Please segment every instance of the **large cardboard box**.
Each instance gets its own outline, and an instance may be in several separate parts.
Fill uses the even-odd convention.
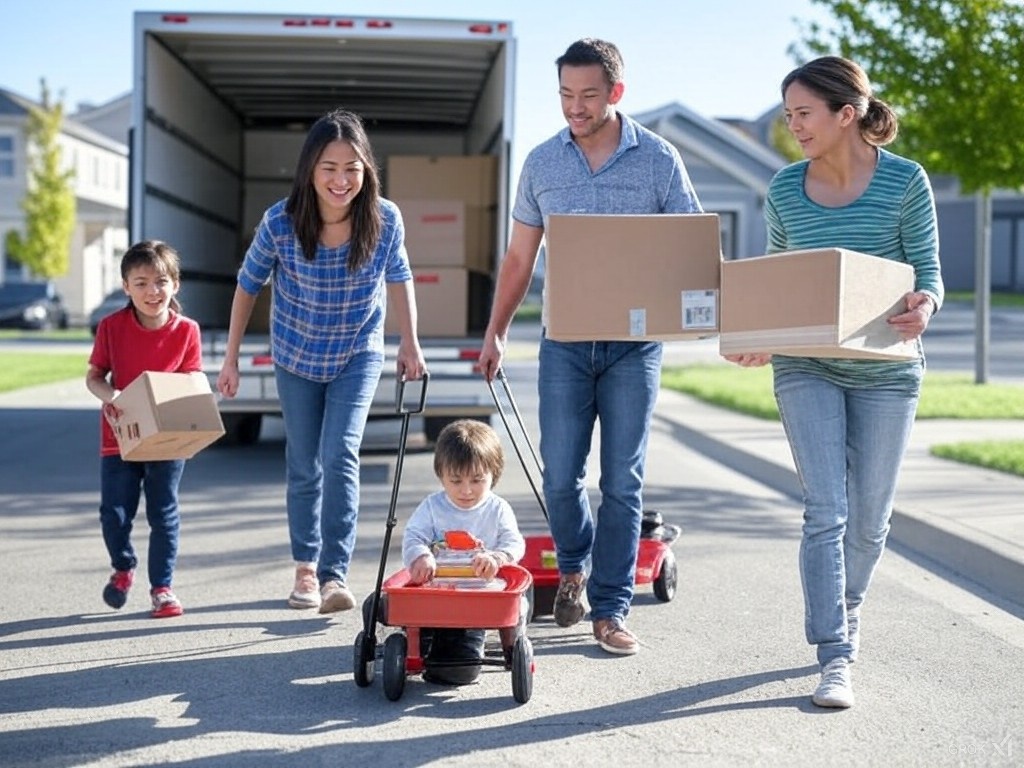
[[[546,250],[544,314],[547,337],[561,341],[602,340],[680,340],[713,337],[718,331],[718,294],[720,282],[721,242],[718,216],[714,214],[582,215],[549,215],[545,228]]]
[[[497,199],[497,157],[492,155],[438,156],[416,155],[394,155],[387,158],[385,185],[387,197],[392,200],[411,199],[457,199],[474,206],[487,207],[495,206]]]
[[[720,347],[721,354],[762,353],[818,357],[902,360],[917,358],[916,343],[903,341],[886,321],[890,317],[905,311],[904,295],[914,289],[914,269],[908,264],[840,248],[827,248],[792,251],[726,262],[722,266],[722,293]]]
[[[492,288],[490,275],[458,267],[413,267],[413,281],[418,313],[418,336],[423,337],[461,337],[481,333],[485,330],[490,308]],[[399,333],[398,323],[390,311],[385,317],[385,333],[391,335]]]
[[[114,430],[119,446],[122,459],[129,461],[152,461],[190,458],[222,436],[225,431],[207,376],[203,373],[144,372],[116,396],[113,402],[123,412]]]
[[[432,267],[447,266],[489,271],[491,256],[495,249],[495,209],[471,205],[459,199],[400,199],[393,201],[400,207],[405,227],[405,244],[412,267]]]

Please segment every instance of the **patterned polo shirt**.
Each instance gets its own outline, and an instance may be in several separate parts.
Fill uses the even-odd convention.
[[[618,112],[621,128],[619,147],[600,169],[592,172],[583,152],[573,139],[568,126],[529,152],[521,173],[512,217],[528,226],[543,227],[548,214],[618,214],[701,213],[702,209],[680,155],[673,145],[627,116]]]

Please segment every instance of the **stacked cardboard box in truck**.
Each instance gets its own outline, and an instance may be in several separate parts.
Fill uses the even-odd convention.
[[[424,336],[462,336],[483,331],[490,300],[492,256],[496,240],[497,158],[489,155],[457,156],[413,156],[391,155],[387,160],[385,181],[387,196],[400,207],[406,229],[405,243],[414,275],[419,316],[419,333]],[[397,324],[389,318],[384,331],[390,334],[397,333]]]

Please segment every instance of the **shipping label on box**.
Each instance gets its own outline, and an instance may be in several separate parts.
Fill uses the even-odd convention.
[[[203,373],[143,372],[112,401],[123,412],[114,428],[122,459],[129,461],[157,461],[190,458],[222,436],[225,431],[207,376]]]
[[[826,248],[791,251],[727,262],[722,265],[721,329],[718,346],[721,354],[769,353],[795,356],[897,360],[915,359],[918,355],[917,341],[904,341],[886,320],[906,310],[904,295],[914,290],[914,270],[910,265],[842,248]]]
[[[718,293],[721,276],[721,241],[718,215],[712,214],[588,215],[549,215],[545,228],[545,332],[548,338],[561,341],[623,340],[628,341],[662,340],[667,341],[714,337],[718,330]]]
[[[394,201],[400,208],[405,228],[405,244],[412,267],[460,267],[490,272],[491,256],[495,249],[495,209],[470,205],[460,200],[399,199]]]

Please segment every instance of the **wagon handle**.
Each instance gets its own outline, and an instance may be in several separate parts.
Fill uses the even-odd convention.
[[[549,521],[548,513],[542,495],[538,489],[531,471],[527,468],[524,456],[506,415],[505,410],[498,397],[492,381],[485,379],[498,413],[509,436],[514,449],[545,519]],[[518,423],[518,427],[529,449],[538,472],[543,476],[543,469],[538,455],[531,440],[503,369],[499,368],[496,375],[501,382],[510,405]]]
[[[407,380],[404,374],[396,379],[396,414],[401,415],[415,415],[423,412],[425,405],[425,400],[429,378],[429,371],[424,371],[422,375],[419,397],[418,402],[415,407],[411,408],[407,407],[405,403],[405,388]]]

